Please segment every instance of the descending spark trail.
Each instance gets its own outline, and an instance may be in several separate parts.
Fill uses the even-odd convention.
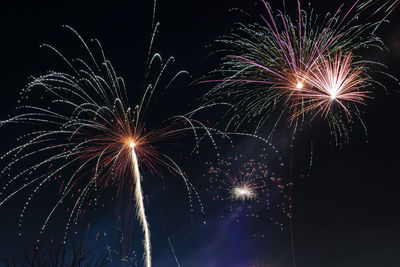
[[[375,32],[382,22],[384,22],[393,11],[399,6],[400,2],[399,0],[371,0],[367,0],[362,3],[361,3],[359,8],[360,10],[364,10],[371,9],[372,11],[370,15],[370,17],[372,17],[377,14],[384,13],[383,18],[381,18],[379,22],[375,27],[373,31]]]
[[[139,170],[139,165],[135,151],[135,143],[131,140],[130,146],[132,153],[132,170],[133,176],[135,180],[135,190],[136,212],[142,226],[142,229],[144,233],[144,246],[145,254],[144,254],[146,266],[149,267],[151,266],[151,251],[150,234],[149,225],[146,218],[144,205],[143,200],[143,194],[141,184],[141,178]]]

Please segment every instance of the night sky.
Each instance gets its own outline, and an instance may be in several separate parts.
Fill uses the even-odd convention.
[[[400,99],[398,82],[383,77],[383,82],[389,90],[386,94],[383,89],[377,88],[364,111],[363,118],[368,130],[367,136],[360,125],[354,127],[348,144],[337,148],[328,132],[317,124],[297,136],[293,152],[293,176],[295,182],[293,192],[293,226],[296,267],[363,267],[370,266],[391,267],[400,266],[400,226],[399,161],[400,141],[397,130],[400,120],[398,107]],[[250,159],[259,154],[260,142],[247,138],[234,138],[234,148],[226,146],[216,153],[210,143],[204,142],[198,155],[189,155],[193,144],[186,136],[183,144],[175,146],[178,161],[196,187],[205,208],[205,215],[195,202],[193,213],[188,205],[186,189],[182,181],[164,170],[162,179],[149,172],[143,189],[147,196],[146,207],[152,233],[153,266],[176,266],[172,248],[181,266],[199,267],[208,266],[259,266],[284,267],[292,265],[288,220],[276,209],[268,211],[259,208],[260,221],[245,218],[240,206],[228,212],[226,204],[212,201],[213,193],[207,190],[206,161],[216,162],[218,152],[222,158],[239,153]],[[80,55],[84,50],[75,36],[63,28],[64,24],[72,26],[87,40],[98,38],[118,73],[126,82],[129,96],[133,99],[141,92],[147,49],[151,35],[152,1],[115,1],[104,3],[97,1],[44,1],[4,3],[0,11],[1,47],[0,119],[6,119],[16,105],[18,93],[30,80],[31,75],[36,76],[62,65],[59,59],[47,50],[39,47],[43,43],[51,43],[69,55]],[[182,114],[196,107],[198,98],[208,90],[210,85],[190,85],[190,83],[216,67],[216,60],[210,54],[213,49],[208,47],[217,36],[228,32],[241,17],[230,8],[239,8],[254,16],[251,20],[260,22],[259,14],[266,11],[255,1],[212,0],[194,1],[159,1],[157,6],[156,20],[160,22],[160,29],[154,48],[165,57],[174,56],[176,60],[171,70],[188,70],[191,77],[183,77],[159,101],[158,107],[168,111],[169,115]],[[47,186],[38,193],[27,211],[22,237],[18,237],[18,217],[29,191],[24,191],[0,208],[0,251],[4,255],[34,241],[40,229],[40,224],[48,213],[57,195],[57,187]],[[115,201],[109,193],[101,201],[106,205],[95,212],[89,209],[77,227],[71,231],[72,238],[95,244],[99,252],[109,245],[118,249],[121,232],[118,228],[117,217],[129,212],[115,211],[124,208],[123,200]],[[378,32],[391,51],[367,50],[364,55],[384,63],[388,68],[387,72],[399,78],[400,62],[400,13],[397,8],[390,16],[390,24],[383,24]],[[59,211],[50,223],[45,237],[61,242],[67,216],[66,207]],[[277,132],[272,141],[286,167],[290,164],[290,143],[284,129]],[[0,153],[4,153],[16,144],[15,138],[20,133],[18,129],[8,126],[0,129],[2,144]],[[138,222],[134,220],[132,229],[128,232],[141,267],[142,237]],[[320,13],[336,10],[340,2],[312,0],[312,5]],[[219,112],[205,112],[203,120],[218,121]],[[271,216],[267,212],[284,224],[284,231],[264,218]],[[296,0],[287,0],[288,9],[296,7]],[[273,7],[281,8],[281,1],[270,1]],[[283,169],[280,173],[283,179],[288,179],[288,171]],[[312,168],[309,167],[311,146],[313,150]],[[280,167],[274,163],[269,164],[277,172]],[[346,0],[344,4],[349,7],[353,2]],[[268,128],[258,134],[264,136]]]

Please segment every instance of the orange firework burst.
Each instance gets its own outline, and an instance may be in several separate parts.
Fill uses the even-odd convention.
[[[1,122],[0,126],[7,124],[35,124],[25,129],[29,132],[18,139],[22,143],[3,155],[1,159],[11,158],[11,162],[0,172],[0,177],[8,176],[9,180],[0,189],[0,207],[19,192],[34,186],[20,214],[19,227],[21,227],[25,212],[36,194],[49,182],[59,182],[59,197],[41,227],[41,235],[57,210],[69,196],[74,200],[65,229],[64,242],[71,227],[78,222],[86,206],[96,206],[99,198],[107,189],[116,188],[118,198],[124,190],[129,193],[129,198],[136,203],[136,214],[144,233],[144,254],[145,266],[151,267],[150,231],[145,212],[143,191],[141,185],[143,177],[141,171],[145,169],[150,169],[159,174],[158,167],[162,166],[183,179],[189,194],[189,200],[191,205],[192,194],[198,194],[171,155],[164,152],[165,143],[190,131],[196,140],[196,149],[200,141],[197,132],[201,130],[205,130],[205,135],[211,137],[209,128],[193,118],[194,113],[203,107],[184,115],[169,117],[160,121],[153,121],[148,118],[152,100],[161,85],[165,80],[164,75],[166,68],[174,61],[172,57],[163,63],[160,55],[150,49],[145,72],[144,93],[135,106],[131,107],[124,81],[116,74],[115,70],[105,55],[98,40],[92,40],[99,48],[100,60],[93,54],[88,45],[76,31],[66,25],[78,37],[88,52],[88,60],[80,59],[70,60],[52,46],[44,45],[57,53],[66,63],[73,73],[53,71],[34,79],[21,94],[20,105],[17,109],[19,114]],[[153,77],[149,77],[153,65],[160,61],[160,72]],[[39,93],[42,98],[38,105],[34,105],[32,99],[34,93]],[[181,74],[187,72],[181,71],[168,80],[167,87]],[[23,184],[15,188],[15,184],[24,179]]]

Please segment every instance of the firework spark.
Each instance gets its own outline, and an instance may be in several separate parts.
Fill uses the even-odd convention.
[[[100,62],[82,37],[71,28],[66,26],[79,38],[88,53],[89,62],[79,58],[70,60],[55,48],[49,45],[44,45],[57,53],[73,73],[53,71],[34,79],[21,94],[20,105],[17,109],[19,114],[1,123],[1,125],[18,123],[29,124],[29,132],[18,139],[21,144],[3,155],[2,159],[11,158],[10,162],[1,172],[1,177],[10,176],[9,180],[2,188],[0,206],[21,191],[33,187],[21,212],[19,223],[21,228],[25,212],[36,194],[49,182],[59,182],[61,196],[48,215],[40,230],[41,235],[55,212],[69,197],[73,199],[74,203],[69,215],[64,236],[64,243],[72,224],[77,224],[85,204],[95,207],[103,193],[115,188],[117,197],[127,191],[136,204],[136,213],[144,234],[144,260],[147,267],[151,267],[151,248],[149,224],[146,217],[143,195],[141,170],[147,169],[154,173],[160,174],[158,167],[163,166],[173,173],[183,178],[189,195],[190,206],[192,203],[192,194],[198,194],[181,169],[171,156],[164,152],[165,142],[191,132],[195,136],[197,148],[199,142],[198,131],[204,130],[206,135],[215,143],[210,134],[211,130],[193,118],[194,111],[186,115],[170,117],[158,123],[148,119],[151,101],[164,78],[164,72],[175,59],[169,58],[164,64],[160,54],[153,53],[150,45],[148,64],[145,71],[146,76],[143,96],[132,109],[129,104],[127,91],[123,79],[117,75],[112,65],[105,55],[98,40],[93,40],[101,56]],[[161,62],[161,70],[155,77],[151,76],[153,64]],[[186,71],[181,71],[167,81],[169,86],[177,77]],[[31,104],[38,95],[42,98],[37,107]],[[18,181],[22,181],[23,185],[13,190]],[[19,166],[23,170],[15,174]],[[153,32],[157,32],[157,23]]]
[[[372,10],[370,17],[383,13],[383,18],[381,18],[379,22],[375,27],[374,31],[378,28],[381,23],[385,21],[392,12],[399,6],[400,2],[399,0],[384,0],[380,1],[372,0],[366,0],[360,4],[359,9],[363,11],[370,9]]]

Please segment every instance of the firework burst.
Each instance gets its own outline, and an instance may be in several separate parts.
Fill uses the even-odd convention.
[[[320,58],[318,63],[314,64],[314,67],[309,71],[303,74],[302,76],[307,86],[299,88],[293,95],[294,98],[299,98],[299,102],[303,106],[298,112],[293,114],[293,118],[304,113],[310,112],[314,113],[314,117],[320,113],[326,118],[331,110],[333,104],[336,103],[344,110],[347,116],[351,117],[351,110],[352,104],[364,104],[369,92],[362,89],[370,85],[371,78],[366,74],[363,66],[352,66],[352,55],[349,53],[344,55],[340,52],[331,57],[329,56],[324,58]]]
[[[142,171],[147,169],[154,173],[160,174],[158,167],[164,167],[176,175],[181,176],[188,190],[190,204],[192,201],[192,194],[197,194],[181,169],[171,156],[165,152],[165,146],[170,140],[190,133],[194,135],[198,147],[198,131],[202,130],[213,140],[209,129],[193,118],[194,112],[186,115],[172,117],[156,122],[149,119],[149,108],[156,92],[162,82],[168,82],[167,87],[185,71],[178,72],[174,77],[165,81],[164,74],[168,66],[175,60],[171,57],[164,62],[159,54],[153,52],[150,46],[145,75],[144,93],[135,106],[130,106],[124,80],[118,76],[110,62],[106,57],[98,39],[92,42],[99,47],[100,61],[95,55],[84,40],[72,28],[65,26],[78,37],[88,53],[88,60],[77,58],[70,60],[51,45],[43,45],[59,55],[70,69],[72,73],[66,72],[52,71],[36,78],[22,91],[18,114],[0,124],[28,124],[28,132],[19,138],[20,144],[3,155],[2,160],[10,159],[10,163],[1,171],[1,176],[9,178],[0,192],[0,206],[25,189],[31,190],[20,215],[19,225],[21,228],[25,212],[32,200],[45,184],[55,181],[59,182],[60,197],[46,218],[39,233],[42,235],[49,221],[64,201],[73,198],[74,203],[69,215],[64,236],[64,243],[71,227],[82,216],[84,205],[96,206],[102,194],[115,187],[117,197],[121,196],[125,191],[129,192],[130,198],[135,200],[137,218],[141,224],[144,235],[144,258],[146,266],[151,266],[151,252],[149,224],[146,218],[142,185]],[[156,75],[151,75],[157,61],[161,71]],[[30,104],[39,96],[40,100],[38,106]],[[158,27],[157,23],[154,27],[154,34]],[[23,184],[15,189],[19,181]],[[18,173],[14,172],[19,168],[23,170]]]
[[[240,183],[235,185],[230,191],[231,198],[235,200],[243,200],[241,201],[249,200],[253,200],[257,198],[257,192],[256,194],[257,186],[255,186],[250,183],[250,184],[245,181],[243,181]]]
[[[231,34],[223,36],[215,41],[224,47],[215,53],[222,55],[220,67],[211,72],[210,76],[199,83],[208,83],[212,82],[217,84],[203,97],[208,104],[229,99],[233,104],[232,112],[228,117],[227,129],[233,126],[236,131],[243,123],[253,123],[256,132],[271,119],[272,125],[269,136],[270,138],[279,122],[283,119],[289,121],[289,126],[293,128],[293,133],[306,122],[308,124],[319,110],[315,105],[309,105],[316,100],[311,98],[316,91],[320,93],[328,88],[322,86],[322,80],[313,80],[320,78],[321,74],[334,71],[332,65],[326,64],[328,59],[336,59],[338,63],[347,63],[346,69],[341,67],[340,71],[349,71],[342,81],[347,86],[340,85],[342,93],[351,91],[357,96],[345,98],[343,93],[340,104],[347,100],[352,104],[365,103],[365,92],[355,93],[355,89],[360,90],[376,82],[365,73],[372,72],[370,66],[376,64],[356,56],[349,56],[361,48],[376,47],[384,47],[381,39],[372,32],[382,21],[373,22],[369,21],[360,23],[359,16],[367,7],[357,1],[347,10],[343,10],[343,4],[335,13],[322,16],[318,14],[310,7],[308,11],[301,9],[299,0],[297,17],[293,18],[281,11],[274,12],[268,3],[261,1],[266,11],[266,15],[261,15],[262,23],[244,24],[240,22]],[[343,117],[341,113],[334,112],[323,104],[326,108],[323,113],[327,119],[335,137],[347,137],[349,124],[353,123],[352,118],[360,118],[360,112],[356,106],[352,111],[352,116]],[[391,12],[392,8],[385,11]]]
[[[279,175],[271,170],[271,166],[278,168],[282,167],[283,165],[278,156],[276,151],[269,148],[265,148],[254,158],[247,158],[242,155],[227,156],[223,159],[218,159],[216,163],[206,162],[207,173],[203,175],[209,182],[207,191],[211,193],[213,200],[223,203],[228,204],[230,213],[235,211],[237,207],[243,208],[245,213],[245,217],[271,221],[279,226],[283,231],[283,224],[278,217],[285,217],[289,216],[287,186]],[[222,219],[225,216],[221,215]],[[279,214],[276,214],[277,210]]]

